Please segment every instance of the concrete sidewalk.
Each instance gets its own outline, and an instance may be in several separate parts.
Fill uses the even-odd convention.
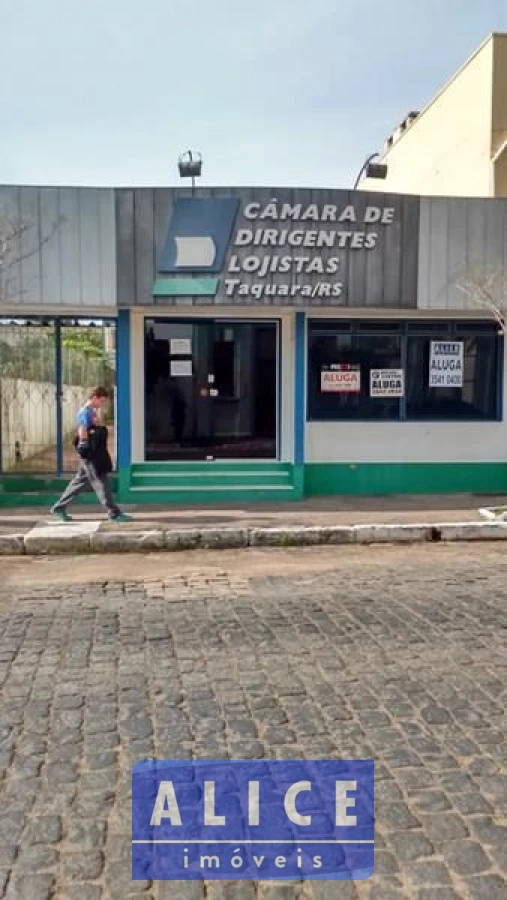
[[[430,523],[435,520],[450,522],[479,520],[479,507],[507,504],[507,497],[500,495],[486,495],[458,494],[454,495],[406,495],[379,497],[316,497],[293,503],[233,505],[183,507],[175,506],[130,506],[125,509],[135,517],[135,522],[121,527],[130,530],[145,526],[169,528],[236,527],[276,527],[353,525],[377,523],[400,524],[415,522]],[[16,532],[25,533],[41,523],[47,524],[51,519],[49,512],[39,508],[0,509],[0,534]],[[70,511],[76,522],[101,522],[101,529],[118,528],[106,521],[100,506],[86,505],[74,505]]]
[[[128,508],[134,517],[134,522],[121,525],[109,522],[100,509],[88,506],[76,506],[72,523],[55,523],[49,514],[36,510],[3,511],[0,517],[0,553],[4,555],[107,552],[141,552],[209,548],[233,549],[254,546],[299,546],[354,543],[400,543],[459,540],[487,540],[507,538],[506,523],[481,521],[479,507],[501,505],[506,502],[503,496],[446,495],[373,498],[315,498],[291,504],[181,508]]]

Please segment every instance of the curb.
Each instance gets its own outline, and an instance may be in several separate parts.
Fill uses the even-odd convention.
[[[281,548],[310,546],[435,543],[442,542],[507,540],[507,522],[492,522],[488,521],[423,524],[373,524],[346,526],[323,526],[272,528],[213,528],[180,530],[155,528],[136,531],[100,531],[98,522],[94,527],[84,526],[82,530],[76,525],[70,532],[65,524],[48,529],[35,527],[26,534],[0,534],[0,555],[18,555],[41,556],[70,554],[77,555],[94,553],[170,552],[201,549],[241,549],[251,547],[276,547]]]

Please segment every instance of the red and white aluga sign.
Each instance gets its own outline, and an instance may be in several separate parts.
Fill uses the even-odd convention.
[[[360,393],[361,387],[361,374],[360,367],[336,364],[328,370],[321,370],[321,392],[354,393]]]

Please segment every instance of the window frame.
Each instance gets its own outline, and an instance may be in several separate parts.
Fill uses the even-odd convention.
[[[310,395],[311,383],[309,377],[310,340],[315,336],[331,335],[356,337],[395,336],[400,337],[400,365],[405,373],[405,394],[399,399],[397,416],[383,420],[382,424],[407,422],[412,423],[460,424],[504,422],[504,338],[495,322],[483,319],[472,320],[460,319],[447,320],[429,319],[378,319],[364,320],[307,318],[306,330],[306,422],[342,424],[349,423],[374,423],[377,419],[359,415],[343,416],[332,418],[310,414]],[[495,355],[495,415],[484,418],[474,416],[444,417],[431,415],[418,417],[408,416],[407,391],[408,375],[407,371],[408,343],[409,338],[437,339],[437,336],[444,340],[449,337],[458,340],[475,337],[491,337]]]

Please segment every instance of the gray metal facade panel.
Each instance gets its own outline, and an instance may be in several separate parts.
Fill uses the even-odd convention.
[[[495,289],[493,299],[497,302],[502,300],[507,274],[507,200],[498,199],[436,198],[422,198],[420,214],[418,292],[418,309],[462,310],[481,309],[480,305],[469,295],[464,294],[457,285],[465,278],[470,278],[479,285],[490,275],[497,273],[499,277]]]
[[[114,209],[114,193],[113,189],[22,187],[0,186],[0,231],[11,221],[20,223],[26,229],[12,257],[19,262],[12,266],[11,291],[0,291],[0,304],[6,308],[18,307],[63,308],[114,308],[116,304],[116,233]]]
[[[114,192],[100,191],[98,195],[98,203],[99,257],[100,306],[116,305],[117,301],[116,296],[116,226],[114,202]]]
[[[431,224],[430,217],[431,209],[429,204],[421,200],[420,204],[419,223],[419,237],[418,260],[417,283],[417,304],[418,308],[426,309],[429,305],[429,289],[431,258],[431,245],[430,234]]]
[[[314,297],[265,298],[259,300],[251,296],[224,297],[223,282],[233,252],[241,260],[253,251],[248,247],[229,247],[217,297],[160,297],[156,307],[228,304],[242,306],[274,305],[379,308],[463,309],[472,305],[455,286],[458,279],[467,274],[480,279],[494,272],[507,273],[507,200],[447,198],[422,198],[357,192],[266,188],[229,189],[228,188],[196,190],[196,197],[239,197],[241,209],[235,228],[281,227],[279,222],[245,220],[242,214],[245,203],[255,201],[265,204],[275,197],[279,204],[334,204],[342,209],[348,202],[354,206],[360,220],[367,205],[395,208],[394,223],[383,228],[375,249],[343,250],[326,248],[315,252],[325,258],[340,256],[340,268],[336,277],[345,283],[341,298]],[[19,244],[19,261],[8,270],[8,291],[0,284],[0,305],[15,306],[82,308],[146,305],[154,303],[152,292],[175,199],[190,196],[189,189],[133,189],[45,188],[0,186],[0,223],[20,221],[30,225]],[[288,228],[325,229],[335,223],[286,221]],[[302,252],[299,248],[264,248],[266,253],[289,253],[293,258]],[[266,275],[266,283],[291,283],[291,275]],[[321,276],[309,273],[304,280],[310,285],[318,282]],[[363,230],[360,221],[335,228]],[[242,272],[243,283],[254,283],[257,276]],[[375,225],[366,225],[365,232],[377,230]]]
[[[404,226],[403,245],[403,253],[409,263],[403,262],[401,266],[401,294],[406,308],[415,308],[417,304],[417,276],[419,265],[419,244],[420,210],[419,201],[414,205],[413,198],[407,197],[402,200],[404,206],[403,219]],[[389,298],[385,299],[389,304]]]
[[[490,209],[486,217],[485,230],[485,266],[488,271],[492,271],[501,264],[503,272],[506,272],[507,256],[507,216],[504,211],[504,204],[500,203],[494,203]]]
[[[260,300],[251,296],[226,295],[224,283],[232,256],[236,256],[240,265],[254,250],[247,246],[229,246],[216,297],[161,297],[156,302],[157,307],[225,304],[243,306],[277,305],[302,306],[412,308],[416,306],[419,212],[419,199],[374,193],[277,188],[210,188],[196,190],[195,197],[238,197],[241,206],[234,228],[281,228],[282,223],[269,221],[251,221],[242,216],[246,203],[255,201],[264,205],[275,199],[279,204],[301,204],[303,208],[314,203],[321,209],[327,203],[342,208],[350,204],[355,207],[358,223],[335,223],[286,221],[283,226],[291,229],[322,230],[330,229],[375,232],[379,234],[378,245],[372,249],[315,249],[312,254],[321,256],[325,261],[334,256],[340,257],[340,268],[334,279],[345,282],[340,298],[323,297],[307,298],[299,296],[284,299],[264,297]],[[116,190],[118,299],[119,306],[144,305],[154,303],[152,292],[175,201],[180,197],[190,197],[190,189],[159,188],[152,191],[145,189],[120,189]],[[363,224],[361,220],[368,206],[394,207],[394,222],[388,225]],[[287,247],[263,247],[265,254],[296,256],[313,252]],[[264,282],[270,284],[291,284],[291,275],[266,275]],[[322,275],[313,273],[305,276],[304,283],[313,287],[323,281]],[[241,280],[245,285],[259,284],[256,274],[242,273]]]
[[[150,189],[140,189],[135,192],[134,197],[135,256],[135,276],[136,282],[135,286],[137,303],[146,304],[151,303],[151,291],[154,267],[154,192]]]
[[[32,305],[40,305],[42,301],[41,280],[41,254],[38,250],[40,230],[40,218],[39,193],[23,186],[19,194],[19,210],[20,220],[25,223],[33,223],[33,226],[28,228],[23,232],[20,243],[20,302]]]
[[[80,271],[81,303],[85,306],[99,306],[101,301],[101,293],[100,278],[101,274],[100,257],[100,221],[98,195],[98,190],[87,189],[79,192],[79,251]]]
[[[60,191],[60,211],[62,218],[62,225],[59,230],[61,289],[62,302],[64,306],[80,307],[82,303],[81,290],[80,241],[80,226],[79,197],[78,190],[73,188],[65,188]]]
[[[21,264],[15,261],[19,258],[20,249],[18,245],[8,259],[3,259],[3,264],[0,270],[0,304],[10,302],[16,302],[20,295],[21,287]],[[4,240],[12,227],[16,227],[14,223],[19,222],[19,188],[14,186],[6,186],[0,190],[0,232]]]
[[[431,264],[431,272],[438,271],[445,271],[447,261],[449,257],[449,205],[446,200],[438,200],[432,205],[430,231],[432,235],[438,234],[440,238],[432,243]],[[437,290],[433,290],[429,300],[429,308],[435,308],[436,307],[441,308],[445,301],[445,297],[441,289]]]
[[[134,190],[115,190],[116,256],[117,284],[117,302],[119,307],[130,307],[135,305],[136,299],[135,259],[136,253],[134,226]]]
[[[448,291],[455,297],[451,302],[460,304],[464,300],[455,289],[454,285],[460,274],[466,270],[468,250],[468,229],[467,200],[458,197],[452,204],[446,204],[448,210],[447,229],[448,256],[447,263],[447,273],[446,278],[442,279],[439,289],[439,308],[446,308],[448,304]]]
[[[53,238],[41,241],[41,301],[44,306],[58,305],[62,304],[62,287],[60,275],[60,236],[56,230]],[[48,237],[52,235],[60,218],[60,201],[58,188],[46,188],[40,191],[40,230],[41,234]],[[58,278],[53,274],[58,272]]]

